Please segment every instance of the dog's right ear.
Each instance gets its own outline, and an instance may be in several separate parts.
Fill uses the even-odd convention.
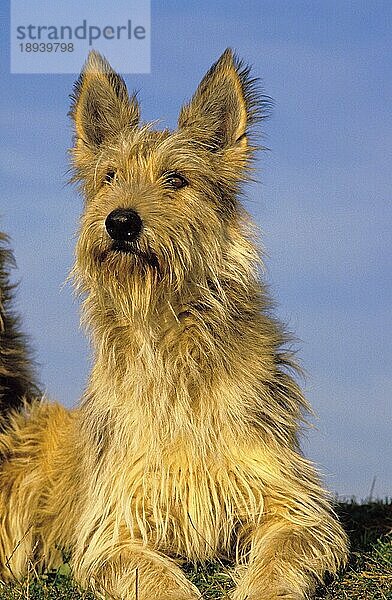
[[[140,116],[139,107],[135,96],[129,98],[124,79],[114,71],[106,59],[93,50],[89,55],[79,78],[75,83],[70,114],[75,124],[77,143],[86,145],[92,150],[97,149],[106,140],[127,129],[137,127]]]
[[[187,130],[194,139],[199,139],[213,150],[233,150],[245,156],[252,154],[252,148],[248,142],[249,134],[254,124],[265,116],[265,109],[268,104],[264,95],[259,92],[257,79],[250,78],[250,69],[228,48],[206,74],[199,85],[190,102],[181,108],[178,124],[180,129]]]

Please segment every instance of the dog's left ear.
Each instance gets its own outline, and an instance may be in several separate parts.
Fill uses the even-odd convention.
[[[200,83],[190,103],[185,105],[181,110],[178,123],[180,129],[189,129],[191,134],[197,139],[208,144],[211,150],[227,149],[236,147],[246,149],[248,145],[248,136],[250,126],[263,117],[262,110],[264,104],[256,86],[257,80],[249,77],[250,69],[242,63],[230,49],[226,49],[220,58],[210,69]]]
[[[75,85],[70,115],[74,120],[78,145],[83,145],[94,151],[105,141],[125,130],[136,127],[139,123],[140,111],[135,96],[129,98],[126,86],[122,77],[114,71],[106,59],[93,50],[89,55],[79,79]]]

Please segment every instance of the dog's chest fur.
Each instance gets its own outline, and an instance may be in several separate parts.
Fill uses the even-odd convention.
[[[232,462],[211,456],[207,460],[191,458],[178,448],[176,452],[151,463],[149,456],[141,455],[118,471],[111,484],[116,488],[117,499],[113,507],[117,514],[116,520],[119,530],[156,548],[170,555],[186,557],[193,560],[202,560],[219,554],[227,556],[233,548],[238,531],[243,525],[258,522],[263,512],[263,488],[256,470],[252,473],[248,465]]]
[[[162,367],[158,351],[150,352],[153,367],[146,369],[149,362],[145,355],[149,347],[145,342],[144,354],[138,357],[120,381],[106,371],[106,365],[96,365],[95,383],[86,399],[82,416],[86,439],[91,446],[91,466],[96,469],[98,455],[100,467],[96,477],[102,484],[89,492],[96,497],[91,508],[96,520],[91,524],[94,528],[103,526],[102,535],[107,536],[106,517],[113,523],[114,538],[132,538],[172,556],[183,556],[193,560],[201,560],[215,556],[231,554],[233,545],[240,542],[238,532],[259,522],[264,512],[265,485],[271,473],[271,461],[260,441],[256,444],[254,432],[240,443],[240,434],[235,432],[235,424],[224,407],[235,404],[246,392],[234,380],[230,388],[222,375],[216,386],[191,398],[189,390],[167,383],[167,370]],[[113,419],[106,407],[116,404],[117,418]],[[100,435],[89,426],[97,422],[101,423]],[[171,381],[177,380],[172,372]],[[97,418],[91,419],[92,412]]]

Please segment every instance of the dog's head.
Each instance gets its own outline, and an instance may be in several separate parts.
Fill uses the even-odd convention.
[[[142,308],[158,302],[163,296],[175,302],[184,303],[184,297],[197,299],[203,289],[222,290],[223,280],[246,279],[254,268],[255,254],[246,232],[246,219],[237,199],[241,182],[248,178],[250,161],[254,148],[249,138],[249,129],[262,115],[262,103],[248,69],[227,49],[204,77],[190,102],[182,108],[176,131],[155,131],[151,124],[141,126],[139,106],[135,95],[129,97],[124,81],[99,54],[92,51],[75,87],[71,111],[76,133],[73,160],[76,180],[80,182],[85,198],[85,210],[82,217],[75,272],[77,280],[84,291],[106,294],[124,305]]]

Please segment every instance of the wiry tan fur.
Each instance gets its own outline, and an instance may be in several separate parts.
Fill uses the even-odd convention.
[[[8,429],[0,436],[1,465],[0,478],[0,556],[2,579],[24,576],[29,559],[43,567],[56,565],[61,547],[71,551],[75,578],[84,586],[91,585],[98,595],[127,600],[190,600],[200,595],[179,568],[178,560],[203,561],[210,558],[231,557],[235,560],[233,600],[304,600],[328,571],[334,574],[346,558],[346,539],[312,464],[301,455],[298,444],[299,425],[308,406],[290,372],[295,368],[282,327],[271,317],[269,300],[259,277],[260,262],[248,218],[238,201],[242,182],[248,178],[253,148],[248,129],[263,115],[257,89],[247,70],[228,49],[203,79],[191,102],[182,109],[177,131],[156,131],[149,125],[139,126],[139,108],[135,97],[129,98],[123,81],[100,55],[92,52],[76,86],[71,113],[75,123],[74,168],[85,197],[73,276],[84,299],[84,322],[91,333],[95,362],[80,408],[72,412],[38,399],[29,410],[10,413]],[[106,216],[116,208],[132,208],[143,219],[143,232],[130,253],[115,247],[105,229]],[[180,190],[169,187],[167,174],[174,172],[187,179]]]

